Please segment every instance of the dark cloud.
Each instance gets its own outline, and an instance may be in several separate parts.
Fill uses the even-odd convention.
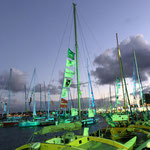
[[[133,73],[133,49],[135,49],[138,65],[140,72],[140,74],[142,81],[146,81],[147,80],[149,75],[150,75],[150,70],[149,66],[150,62],[150,46],[146,40],[144,39],[143,35],[139,34],[141,35],[132,36],[122,41],[119,46],[120,46],[122,61],[124,69],[125,77],[131,78]],[[101,54],[95,58],[94,62],[96,65],[96,69],[91,73],[98,79],[98,83],[101,84],[107,84],[111,83],[115,81],[116,77],[120,77],[120,73],[118,57],[117,50],[116,48],[111,48],[113,49],[108,49],[102,54]]]
[[[61,87],[60,86],[56,86],[51,84],[45,85],[45,89],[44,86],[44,84],[37,84],[35,87],[35,92],[40,92],[41,89],[41,92],[45,92],[43,91],[48,92],[48,89],[50,89],[50,94],[55,95],[56,94],[60,94],[61,93],[60,89],[61,91]],[[41,87],[40,88],[40,86],[41,86]]]
[[[48,87],[49,89],[50,87],[50,93],[53,95],[57,94],[61,94],[61,87],[59,86],[57,86],[49,84]]]
[[[10,80],[11,84],[11,91],[15,92],[19,92],[24,90],[24,86],[26,83],[26,74],[23,72],[14,68],[12,70],[11,82]],[[0,76],[0,89],[3,89],[8,90],[9,88],[9,83],[10,73],[9,71],[5,71],[1,73]]]

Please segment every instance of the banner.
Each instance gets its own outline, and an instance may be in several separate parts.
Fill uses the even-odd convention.
[[[88,108],[88,117],[94,117],[94,111],[96,110]]]
[[[61,99],[60,108],[67,108],[67,105],[68,101],[62,98]]]
[[[69,78],[73,78],[73,77],[75,73],[75,72],[67,68],[65,70],[65,77]]]
[[[70,59],[74,60],[75,53],[69,49],[68,50],[68,58],[72,58]]]
[[[63,88],[61,97],[66,98],[68,95],[68,90],[65,88]]]
[[[71,60],[67,59],[66,63],[66,67],[74,67],[75,65],[75,60]]]
[[[63,87],[67,87],[66,88],[70,87],[70,86],[72,82],[72,80],[70,79],[64,78],[64,82]]]
[[[71,108],[71,116],[77,116],[78,114],[78,110],[75,108]]]

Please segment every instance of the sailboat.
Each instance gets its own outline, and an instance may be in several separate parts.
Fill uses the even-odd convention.
[[[90,136],[89,133],[89,128],[84,128],[84,130],[83,135],[76,135],[72,132],[65,133],[63,136],[59,136],[51,139],[46,140],[43,144],[39,142],[26,144],[16,149],[17,150],[22,150],[24,149],[29,150],[27,149],[42,150],[54,149],[57,150],[77,150],[98,149],[104,149],[104,147],[107,149],[113,149],[128,150],[132,150],[134,145],[136,141],[136,137],[134,137],[130,140],[128,141],[124,144],[114,141],[100,137],[100,135],[96,135]],[[77,86],[78,96],[79,116],[79,122],[59,124],[57,126],[53,126],[45,127],[39,131],[38,131],[34,133],[35,135],[40,134],[55,133],[53,132],[68,131],[81,130],[82,125],[81,121],[82,121],[81,113],[80,98],[81,93],[80,89],[79,78],[78,57],[78,50],[77,37],[76,18],[76,4],[73,3],[74,24],[75,30],[75,38],[76,54],[77,74]],[[75,114],[75,116],[77,112],[78,113],[77,111]]]
[[[87,61],[87,68],[88,80],[88,84],[89,98],[89,104],[88,113],[88,117],[87,117],[81,121],[83,125],[84,126],[85,126],[97,123],[99,121],[99,117],[94,116],[96,115],[96,107],[95,103],[93,90],[92,85],[90,74],[89,70],[88,59]]]
[[[49,112],[50,114],[50,87],[48,90],[48,104],[47,117],[46,119],[40,121],[40,125],[42,126],[51,125],[55,125],[56,122],[55,117],[54,115],[50,117]]]
[[[19,127],[29,127],[36,126],[40,125],[40,121],[39,121],[33,118],[37,117],[36,116],[36,108],[35,93],[35,81],[36,69],[34,69],[31,82],[30,85],[32,84],[32,80],[34,80],[34,87],[32,93],[31,91],[31,95],[29,105],[31,104],[32,98],[33,96],[33,116],[32,120],[21,120],[19,123]],[[29,89],[30,91],[30,88]],[[29,95],[29,92],[28,93]]]
[[[135,122],[134,117],[133,119],[131,108],[130,109],[131,117],[130,119],[128,114],[119,115],[115,114],[111,119],[113,120],[110,120],[115,122],[115,123],[114,127],[113,124],[109,124],[112,126],[103,131],[105,132],[108,131],[110,136],[111,134],[111,139],[116,140],[120,140],[126,138],[132,137],[136,135],[138,139],[139,137],[139,133],[141,134],[140,136],[147,135],[147,138],[145,142],[143,146],[143,148],[146,148],[146,146],[145,144],[147,144],[149,140],[150,128],[150,127],[146,126],[142,124],[137,124],[137,122]],[[118,54],[120,61],[120,66],[122,82],[122,86],[123,86],[123,77],[124,79],[122,64],[121,60],[121,56],[118,42],[118,38],[116,35],[117,39]],[[126,104],[124,100],[125,108],[125,114],[126,112]],[[93,134],[96,134],[100,131],[98,131]],[[126,81],[125,83],[124,81],[125,87],[126,85]],[[118,122],[120,124],[115,124]],[[129,102],[129,107],[130,107],[130,103]],[[141,95],[142,96],[143,96],[142,92]],[[140,146],[138,149],[140,150]],[[136,56],[135,59],[136,60]],[[136,65],[136,61],[135,62]],[[135,56],[135,53],[134,54]],[[125,81],[125,78],[124,80]],[[114,117],[115,116],[117,117]]]
[[[143,90],[142,84],[139,71],[137,60],[135,52],[135,50],[133,50],[134,60],[134,62],[136,70],[138,80],[139,86],[140,96],[142,108],[143,112],[142,113],[143,118],[138,118],[140,119],[140,120],[136,121],[136,125],[143,125],[150,126],[149,115],[148,108],[147,107],[147,103],[146,106],[146,111],[145,108],[144,104],[145,100]],[[140,105],[139,108],[140,109],[141,109]],[[142,119],[144,120],[142,121],[141,121],[141,119]]]
[[[11,92],[11,87],[12,73],[12,67],[10,70],[9,81],[8,88],[9,86],[8,95],[8,100],[7,105],[4,106],[7,106],[7,116],[6,120],[4,120],[2,121],[3,127],[6,127],[18,125],[19,121],[20,120],[18,120],[14,117],[10,117],[10,106]]]

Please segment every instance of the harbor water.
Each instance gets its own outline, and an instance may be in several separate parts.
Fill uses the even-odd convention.
[[[61,135],[65,132],[53,133],[52,133],[44,135],[33,135],[34,132],[40,130],[42,127],[23,128],[16,127],[8,127],[4,128],[0,128],[0,150],[16,150],[14,149],[20,146],[33,141],[34,142],[38,141],[43,142],[46,140],[55,136]],[[99,129],[106,128],[108,125],[104,118],[102,117],[100,117],[100,119],[98,123],[94,125],[89,126],[89,132],[91,133]],[[79,134],[80,134],[80,131],[77,131],[74,133]]]

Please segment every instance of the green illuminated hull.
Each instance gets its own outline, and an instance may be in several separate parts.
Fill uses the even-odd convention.
[[[27,121],[23,122],[19,122],[19,127],[28,127],[39,126],[40,124],[40,122],[38,121]]]
[[[32,143],[24,145],[16,149],[17,150],[27,150],[31,149],[38,150],[38,149],[43,150],[79,150],[97,150],[95,149],[102,150],[106,149],[109,150],[118,150],[116,149],[123,150],[133,150],[134,145],[136,142],[136,137],[133,138],[124,144],[122,144],[118,142],[103,138],[90,136],[85,137],[83,136],[74,136],[76,137],[72,137],[72,139],[62,139],[65,137],[61,137],[53,138],[51,139],[46,141],[45,143],[41,143],[37,142],[38,143]],[[62,143],[64,141],[67,143]]]
[[[81,121],[83,126],[87,125],[91,125],[97,123],[99,120],[99,118],[88,118],[86,119],[85,119]]]

